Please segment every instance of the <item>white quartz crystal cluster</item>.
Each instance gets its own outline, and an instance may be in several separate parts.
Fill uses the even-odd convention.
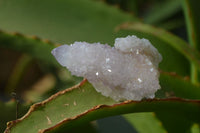
[[[135,36],[128,36],[125,38],[116,38],[115,42],[114,47],[112,47],[98,43],[76,42],[70,45],[63,45],[53,50],[52,53],[61,65],[67,67],[72,74],[77,76],[84,77],[93,85],[98,92],[102,93],[102,95],[110,97],[117,101],[124,100],[140,100],[143,98],[154,98],[155,93],[160,87],[158,78],[159,78],[158,64],[162,59],[162,57],[155,47],[146,39],[140,39]]]

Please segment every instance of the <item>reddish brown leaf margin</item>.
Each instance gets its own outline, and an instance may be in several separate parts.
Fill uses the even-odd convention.
[[[41,102],[35,104],[31,106],[27,113],[22,117],[16,120],[8,122],[7,125],[7,129],[6,127],[5,133],[9,133],[10,132],[10,128],[11,128],[17,124],[18,123],[22,121],[30,115],[30,113],[37,109],[39,107],[44,105],[50,101],[51,101],[57,97],[64,94],[65,93],[73,90],[82,86],[82,84],[83,86],[86,81],[87,83],[87,81],[85,78],[82,82],[72,87],[58,92],[53,95],[47,99]]]
[[[147,99],[140,101],[134,101],[130,100],[119,103],[116,102],[116,104],[110,106],[108,105],[98,105],[76,116],[68,118],[66,118],[60,122],[53,126],[49,128],[40,130],[39,132],[41,133],[48,132],[55,132],[59,130],[65,130],[70,129],[74,127],[83,123],[90,122],[90,121],[110,116],[138,112],[149,112],[160,111],[160,112],[168,110],[177,112],[182,111],[186,112],[186,114],[190,113],[191,114],[192,112],[192,118],[190,118],[191,116],[190,114],[188,119],[196,120],[200,122],[196,117],[200,112],[200,100],[193,100],[177,98],[167,98],[165,99]],[[5,133],[9,133],[11,128],[29,116],[31,112],[32,112],[41,106],[45,105],[45,104],[59,96],[78,88],[84,85],[87,81],[85,78],[80,84],[76,85],[71,88],[61,91],[53,95],[49,98],[39,103],[37,103],[31,106],[29,110],[23,117],[19,119],[14,121],[8,122],[7,127],[5,131]]]
[[[67,118],[62,121],[56,125],[53,126],[49,128],[38,131],[41,133],[48,132],[57,132],[55,131],[59,128],[70,128],[74,127],[73,124],[76,123],[80,124],[84,122],[87,122],[101,118],[109,116],[119,115],[121,114],[137,112],[151,112],[155,111],[156,106],[158,102],[159,103],[163,104],[159,106],[162,107],[158,110],[156,110],[157,111],[166,111],[167,108],[173,109],[172,108],[182,111],[184,110],[182,109],[184,108],[179,108],[175,105],[177,104],[181,104],[180,105],[186,104],[188,106],[194,105],[197,107],[195,111],[193,112],[200,112],[200,100],[189,100],[178,98],[170,98],[166,99],[148,99],[141,101],[133,101],[131,100],[122,102],[122,103],[111,105],[112,106],[106,105],[99,105],[81,114],[71,118]],[[184,111],[189,112],[191,112],[189,108],[186,108]],[[166,104],[171,104],[171,107],[167,106],[164,108],[163,109],[164,105],[168,105]],[[147,104],[151,106],[144,107],[145,104]],[[132,108],[133,110],[129,109],[132,107],[130,106],[135,106]],[[96,115],[98,116],[94,118],[94,117],[92,116]],[[102,113],[103,110],[106,113]],[[62,126],[66,126],[67,127],[62,127]],[[148,107],[152,106],[151,107],[151,108]]]

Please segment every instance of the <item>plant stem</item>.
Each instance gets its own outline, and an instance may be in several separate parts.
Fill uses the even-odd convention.
[[[200,1],[194,0],[182,0],[182,4],[185,16],[186,26],[187,26],[188,36],[189,42],[191,46],[199,51],[200,49],[200,45],[198,45],[200,42],[200,38],[199,40],[198,35],[200,35],[200,31],[199,21],[200,23],[199,16],[200,16],[198,10],[199,12],[199,8],[198,6],[200,3]],[[198,84],[199,82],[198,76],[200,78],[198,68],[191,62],[191,82],[194,84]]]

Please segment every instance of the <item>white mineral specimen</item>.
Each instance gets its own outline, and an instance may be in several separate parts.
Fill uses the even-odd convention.
[[[86,42],[76,42],[70,45],[63,45],[53,50],[52,53],[61,65],[65,66],[70,70],[72,74],[77,76],[84,77],[93,85],[98,92],[102,93],[102,95],[110,97],[117,101],[124,100],[140,100],[143,98],[154,98],[155,93],[160,87],[158,77],[159,79],[159,73],[157,69],[159,63],[162,59],[162,57],[155,47],[146,39],[140,39],[135,36],[128,36],[125,38],[117,38],[115,41],[115,47],[111,47],[107,45],[103,45],[99,43],[90,44]]]

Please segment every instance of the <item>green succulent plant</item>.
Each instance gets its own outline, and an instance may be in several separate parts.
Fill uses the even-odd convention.
[[[102,1],[98,0],[59,0],[55,1],[51,0],[33,0],[29,1],[23,0],[0,0],[0,55],[3,62],[0,66],[1,70],[1,99],[15,91],[20,98],[15,97],[7,102],[5,99],[0,101],[0,131],[7,133],[19,133],[26,132],[30,133],[41,132],[99,132],[98,124],[93,121],[103,118],[118,115],[122,115],[125,120],[138,132],[143,133],[163,133],[167,132],[172,133],[185,133],[189,132],[196,133],[200,131],[200,83],[199,71],[200,69],[200,56],[199,52],[200,40],[200,18],[199,9],[200,1],[196,0],[163,0],[165,1],[150,0],[146,1],[132,0],[117,1],[113,0]],[[72,76],[68,71],[62,68],[51,54],[52,49],[64,43],[69,44],[75,41],[97,42],[113,44],[114,38],[129,35],[136,35],[141,38],[148,38],[163,56],[163,62],[159,65],[160,71],[160,79],[161,88],[156,94],[156,99],[145,99],[141,101],[131,101],[117,102],[98,93],[87,80]],[[183,30],[186,26],[188,39],[175,34],[178,28]],[[113,4],[118,4],[118,6],[113,6]]]

